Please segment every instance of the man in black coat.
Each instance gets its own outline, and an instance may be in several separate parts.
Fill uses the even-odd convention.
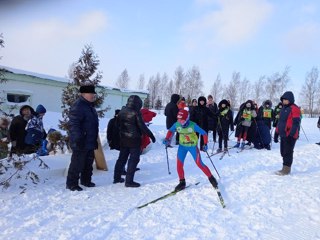
[[[180,95],[176,94],[172,94],[171,97],[171,101],[166,105],[164,113],[166,117],[166,128],[169,129],[177,120],[177,115],[179,110],[177,104],[180,98]],[[176,145],[180,144],[179,143],[179,136],[180,135],[176,134]]]
[[[83,190],[79,185],[79,177],[81,184],[87,187],[95,187],[95,184],[91,180],[93,169],[92,165],[94,160],[94,149],[98,149],[98,143],[97,143],[99,123],[97,113],[94,107],[95,95],[96,94],[94,86],[90,85],[91,86],[80,86],[80,97],[78,98],[70,109],[68,126],[69,130],[70,146],[73,151],[67,177],[66,188],[72,191],[79,191]]]
[[[126,106],[123,107],[119,113],[120,133],[120,151],[118,159],[115,165],[114,172],[114,179],[113,183],[120,183],[125,181],[121,178],[121,174],[124,168],[127,161],[128,161],[128,164],[125,182],[125,187],[140,187],[139,183],[133,181],[136,168],[137,164],[138,164],[141,152],[141,143],[142,135],[144,134],[148,135],[151,139],[153,143],[156,141],[155,137],[145,124],[142,118],[140,110],[142,106],[142,101],[140,97],[136,95],[131,95],[128,99]]]
[[[20,108],[20,114],[14,117],[11,123],[9,128],[9,132],[10,140],[12,145],[10,155],[14,154],[18,154],[19,155],[24,153],[28,154],[29,153],[33,153],[34,151],[32,145],[29,145],[25,143],[25,137],[27,133],[26,128],[27,123],[35,112],[32,107],[28,105],[25,105]]]

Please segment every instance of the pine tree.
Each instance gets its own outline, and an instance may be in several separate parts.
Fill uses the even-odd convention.
[[[63,120],[60,120],[59,128],[66,131],[68,130],[67,124],[69,119],[68,118],[70,108],[79,96],[79,87],[85,85],[93,85],[97,87],[101,81],[102,75],[100,71],[97,71],[100,61],[90,45],[86,45],[82,51],[81,55],[79,59],[76,63],[72,64],[72,72],[71,70],[72,81],[68,83],[67,87],[63,89],[62,98],[62,114]],[[97,95],[96,96],[96,100],[93,105],[98,109],[103,103],[104,99],[106,96],[106,90],[102,87],[98,89],[96,88]],[[108,110],[104,109],[99,109],[101,110],[97,110],[98,115],[100,118],[104,117],[104,113]]]
[[[156,101],[155,105],[155,109],[158,110],[160,110],[162,106],[162,102],[159,97]]]
[[[149,110],[150,106],[150,98],[148,93],[147,98],[145,98],[143,106],[145,107],[143,108],[148,108]]]

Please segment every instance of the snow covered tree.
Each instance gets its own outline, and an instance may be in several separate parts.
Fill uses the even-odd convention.
[[[307,111],[310,115],[310,117],[314,117],[314,113],[315,107],[320,96],[319,91],[320,91],[319,86],[319,70],[317,67],[313,67],[310,71],[310,72],[307,73],[306,78],[301,90],[300,95],[302,99],[302,103],[306,106]]]
[[[79,87],[85,85],[93,85],[97,87],[101,81],[102,75],[100,71],[98,71],[98,66],[100,62],[91,45],[86,45],[82,51],[81,55],[78,61],[71,65],[72,70],[68,72],[72,77],[71,81],[68,83],[67,87],[63,89],[62,98],[62,116],[63,120],[60,120],[59,128],[66,131],[68,130],[67,124],[69,119],[68,118],[70,108],[79,96]],[[103,104],[104,99],[106,96],[106,90],[102,87],[96,89],[97,94],[94,104],[95,107],[98,108]],[[104,117],[104,113],[108,110],[104,109],[97,110],[99,118]]]
[[[120,75],[117,80],[116,83],[116,85],[117,87],[126,89],[128,88],[130,79],[128,73],[127,69],[125,69]]]

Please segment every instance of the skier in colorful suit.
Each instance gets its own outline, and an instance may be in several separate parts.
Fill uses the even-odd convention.
[[[200,152],[197,146],[198,140],[196,133],[198,133],[202,135],[204,139],[203,151],[207,151],[208,136],[206,132],[195,123],[189,120],[189,114],[187,110],[182,109],[178,111],[177,120],[168,130],[166,137],[163,142],[166,146],[166,147],[170,145],[170,141],[173,135],[177,131],[179,134],[179,146],[177,154],[177,170],[179,178],[179,184],[175,187],[175,191],[180,191],[186,187],[186,183],[184,173],[184,161],[186,156],[188,152],[192,155],[197,165],[204,173],[208,178],[213,187],[217,188],[218,184],[216,180],[212,174],[209,168],[202,162]]]

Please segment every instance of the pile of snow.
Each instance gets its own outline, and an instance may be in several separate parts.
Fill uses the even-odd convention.
[[[0,196],[1,204],[0,239],[160,239],[289,239],[320,239],[320,186],[320,163],[319,146],[313,143],[320,141],[320,134],[316,126],[317,119],[303,119],[302,126],[308,140],[302,131],[296,145],[291,176],[280,177],[273,173],[282,167],[282,160],[279,151],[279,144],[272,144],[272,150],[245,150],[239,154],[234,148],[220,161],[218,156],[213,156],[212,160],[220,174],[219,185],[227,207],[223,209],[218,200],[216,192],[211,186],[206,177],[196,165],[189,154],[185,162],[185,173],[187,184],[194,183],[188,189],[166,199],[140,209],[136,207],[172,191],[178,181],[176,170],[176,159],[177,147],[167,150],[172,175],[168,175],[165,149],[161,143],[166,133],[165,118],[161,113],[157,115],[150,127],[156,137],[157,141],[146,154],[142,155],[139,165],[141,170],[136,173],[135,180],[143,185],[139,188],[125,188],[123,184],[112,184],[114,164],[118,156],[118,151],[104,149],[109,171],[94,171],[93,180],[98,186],[79,192],[72,192],[65,189],[66,172],[70,159],[70,154],[41,157],[51,169],[46,170],[38,169],[36,165],[31,167],[40,175],[41,182],[37,185],[29,184],[25,193],[21,195],[18,182],[13,181],[12,186],[2,192]],[[57,120],[46,115],[45,123],[48,128],[57,126]],[[217,178],[216,172],[205,153],[201,153],[204,161]],[[107,121],[103,119],[100,131],[101,137],[104,141]],[[209,145],[211,153],[212,140]],[[230,141],[230,146],[236,142]],[[199,181],[200,185],[193,185]]]

